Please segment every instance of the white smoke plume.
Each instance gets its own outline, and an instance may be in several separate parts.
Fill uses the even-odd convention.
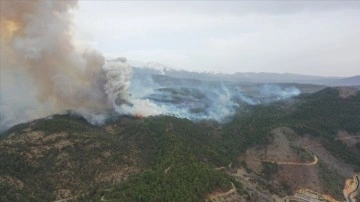
[[[77,0],[63,0],[59,1],[47,0],[13,0],[11,1],[1,1],[0,23],[1,37],[1,78],[0,101],[0,130],[15,124],[55,113],[60,113],[70,109],[81,114],[92,123],[101,123],[106,116],[115,109],[121,113],[121,105],[127,105],[125,113],[132,113],[128,92],[131,76],[131,68],[126,64],[126,59],[122,58],[112,61],[106,61],[100,53],[89,47],[77,47],[74,38],[71,10],[77,6]]]
[[[165,114],[197,121],[197,120],[210,119],[222,122],[229,120],[236,112],[240,106],[269,103],[299,95],[301,91],[292,85],[280,86],[276,84],[243,84],[234,82],[214,81],[206,81],[184,78],[176,78],[165,75],[159,74],[140,68],[133,68],[134,73],[131,81],[130,92],[133,96],[139,99],[148,99],[152,107],[149,109],[156,109],[159,114]]]
[[[225,118],[234,114],[240,103],[258,104],[266,100],[276,100],[293,96],[301,93],[296,88],[283,89],[271,85],[262,87],[258,95],[249,95],[236,86],[197,81],[193,83],[188,80],[182,80],[159,78],[155,83],[151,75],[143,75],[136,73],[134,77],[132,68],[128,65],[125,58],[107,60],[97,51],[89,47],[79,47],[74,38],[71,10],[77,7],[77,0],[6,0],[0,2],[1,7],[0,18],[0,124],[0,131],[8,128],[13,125],[57,113],[62,113],[69,110],[73,111],[81,115],[93,124],[101,124],[110,115],[115,113],[142,116],[168,114],[193,120],[210,119],[221,121]]]

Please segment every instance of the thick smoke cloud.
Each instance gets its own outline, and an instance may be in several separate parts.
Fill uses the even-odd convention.
[[[78,3],[73,0],[51,1],[36,0],[26,1],[15,1],[1,1],[1,64],[0,129],[21,122],[55,113],[60,113],[70,109],[81,114],[92,123],[101,123],[107,115],[116,109],[120,111],[119,106],[124,104],[128,105],[126,112],[132,114],[132,110],[127,91],[130,85],[131,69],[123,58],[107,62],[100,53],[88,47],[82,47],[76,46],[76,42],[73,36],[73,32],[71,11]]]

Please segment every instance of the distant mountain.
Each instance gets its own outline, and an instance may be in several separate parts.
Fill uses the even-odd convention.
[[[130,65],[133,67],[134,73],[143,74],[159,74],[177,78],[195,79],[199,80],[208,81],[225,81],[245,83],[288,83],[311,84],[319,85],[336,86],[360,86],[360,76],[348,77],[330,77],[316,76],[306,75],[287,73],[268,73],[262,72],[258,73],[250,72],[238,72],[233,74],[229,74],[208,72],[196,72],[184,70],[179,70],[162,64],[157,62],[142,63],[138,62],[129,61]]]
[[[334,84],[336,86],[360,86],[360,75],[357,76],[344,78],[336,81]]]

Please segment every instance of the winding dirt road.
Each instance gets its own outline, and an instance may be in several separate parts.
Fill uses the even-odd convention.
[[[231,182],[230,182],[232,186],[232,187],[229,191],[220,193],[213,194],[209,197],[211,201],[212,200],[216,198],[229,196],[228,195],[235,193],[233,192],[236,192],[236,188],[234,184]]]
[[[252,159],[255,161],[262,162],[275,163],[279,165],[290,165],[305,166],[309,166],[316,165],[318,162],[318,157],[310,151],[309,152],[308,147],[315,146],[319,146],[317,145],[309,145],[303,148],[305,149],[305,150],[312,155],[313,155],[314,160],[312,162],[308,163],[297,162],[291,161],[272,161],[268,160]]]
[[[355,136],[343,137],[338,137],[334,139],[336,140],[345,140],[349,139],[360,138],[360,134],[359,136]]]
[[[318,162],[318,157],[309,150],[307,149],[310,147],[315,147],[322,146],[322,144],[316,144],[312,145],[308,145],[303,147],[306,151],[312,155],[313,155],[314,159],[312,162],[308,163],[295,162],[289,161],[272,161],[268,160],[252,159],[255,161],[262,162],[275,163],[279,165],[292,165],[305,166],[309,166],[316,165]],[[335,138],[335,140],[345,140],[357,138],[360,138],[360,135],[356,136],[351,136],[347,137]]]
[[[346,197],[347,202],[356,202],[355,195],[354,195],[359,189],[359,182],[360,184],[359,176],[355,176],[356,184],[356,186],[353,191],[350,192]]]

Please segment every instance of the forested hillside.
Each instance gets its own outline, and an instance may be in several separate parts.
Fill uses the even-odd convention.
[[[274,128],[284,126],[294,129],[298,135],[307,135],[318,140],[335,156],[354,166],[360,167],[360,157],[354,153],[342,142],[335,139],[338,130],[344,130],[353,133],[360,132],[360,93],[345,97],[340,97],[338,89],[328,88],[314,94],[305,94],[291,99],[270,104],[241,107],[230,122],[221,124],[211,121],[194,122],[169,116],[158,116],[145,118],[121,117],[110,121],[104,126],[93,126],[77,115],[55,115],[46,119],[37,120],[16,126],[3,133],[0,142],[0,201],[50,201],[67,198],[82,201],[117,200],[124,201],[203,201],[212,191],[225,192],[235,186],[238,193],[245,198],[250,197],[243,187],[242,182],[216,168],[232,166],[243,166],[238,157],[251,147],[257,145],[267,145],[271,140],[270,131]]]

